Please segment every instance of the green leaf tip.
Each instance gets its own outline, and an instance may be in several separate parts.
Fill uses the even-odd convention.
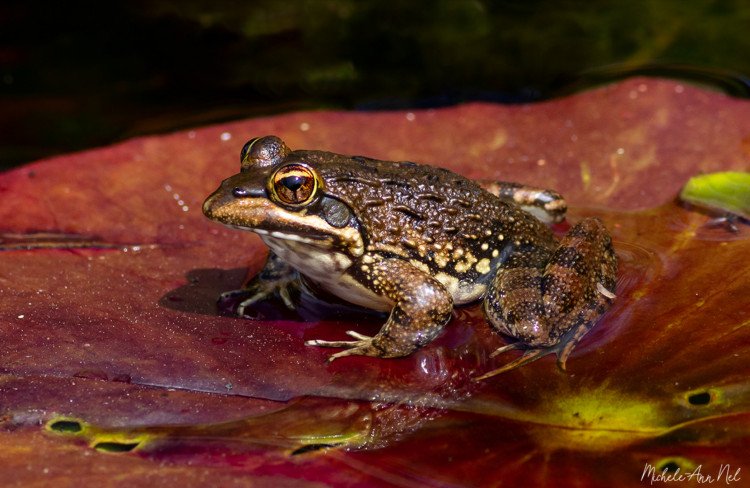
[[[700,175],[690,178],[681,191],[680,198],[689,203],[714,210],[725,211],[750,220],[750,173],[738,171],[727,171]]]

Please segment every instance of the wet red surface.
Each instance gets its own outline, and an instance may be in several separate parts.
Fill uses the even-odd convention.
[[[637,483],[648,465],[717,476],[721,465],[746,469],[750,429],[749,227],[741,222],[736,232],[708,224],[710,217],[679,205],[674,199],[687,178],[698,173],[749,168],[750,104],[672,82],[638,79],[561,100],[528,106],[467,105],[449,109],[381,113],[303,112],[147,138],[31,164],[0,176],[0,460],[7,486],[69,486],[84,481],[106,486],[145,484],[292,486],[513,486],[524,480],[529,486],[616,486]],[[253,234],[220,227],[202,216],[200,204],[221,180],[239,170],[238,152],[248,138],[277,134],[290,146],[437,164],[471,177],[525,182],[561,191],[571,204],[569,222],[591,214],[601,217],[612,232],[620,261],[618,298],[605,317],[571,354],[567,374],[557,371],[553,356],[478,384],[469,379],[504,363],[515,353],[487,358],[503,341],[489,331],[477,306],[459,309],[444,335],[404,360],[345,358],[326,365],[327,350],[303,346],[308,338],[344,339],[346,329],[375,333],[382,319],[250,321],[217,314],[215,303],[218,293],[240,286],[247,272],[260,268],[267,250]]]

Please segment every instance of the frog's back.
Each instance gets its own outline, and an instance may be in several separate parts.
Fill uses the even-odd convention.
[[[409,260],[414,265],[436,277],[450,289],[457,303],[475,300],[483,292],[493,273],[511,254],[524,249],[544,249],[552,246],[553,238],[547,227],[530,215],[496,197],[465,177],[441,168],[408,162],[391,162],[312,151],[300,151],[300,156],[316,167],[324,183],[327,194],[344,202],[352,209],[360,223],[367,251],[396,256]]]

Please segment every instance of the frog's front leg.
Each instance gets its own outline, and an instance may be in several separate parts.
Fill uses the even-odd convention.
[[[352,331],[346,333],[358,340],[351,341],[335,341],[313,340],[307,341],[305,345],[342,348],[347,349],[331,355],[328,361],[347,356],[360,355],[382,358],[393,358],[407,356],[430,342],[440,333],[450,320],[453,306],[452,297],[442,284],[428,274],[400,259],[377,259],[373,262],[362,264],[354,278],[364,287],[393,303],[393,308],[387,321],[374,337],[365,336]],[[370,260],[366,259],[361,261],[365,263]]]
[[[515,205],[532,214],[538,219],[548,225],[558,223],[564,220],[568,202],[556,191],[518,183],[487,180],[477,180],[478,184],[483,188],[499,198]]]
[[[518,342],[498,349],[493,356],[511,349],[520,348],[527,350],[522,357],[476,379],[484,379],[528,363],[550,352],[557,353],[559,367],[564,371],[567,358],[578,341],[590,330],[609,307],[613,299],[617,272],[617,262],[610,235],[599,219],[587,217],[569,230],[546,264],[532,262],[523,251],[511,258],[498,273],[490,287],[484,303],[485,315],[492,326],[500,333],[516,338]]]
[[[289,293],[289,287],[299,282],[299,274],[294,268],[271,251],[268,256],[263,268],[258,274],[240,289],[222,293],[218,301],[220,305],[226,302],[235,302],[240,301],[236,311],[237,315],[242,317],[247,308],[268,298],[277,292],[289,309],[294,311],[295,307]]]

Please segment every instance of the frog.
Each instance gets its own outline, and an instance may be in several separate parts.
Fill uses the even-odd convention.
[[[481,302],[484,317],[492,330],[510,342],[496,350],[490,357],[516,349],[524,351],[518,358],[475,379],[482,380],[522,366],[553,352],[562,372],[574,347],[607,311],[616,296],[617,260],[609,231],[598,217],[587,217],[574,224],[559,241],[549,227],[565,220],[567,201],[555,191],[513,182],[473,180],[440,167],[406,161],[388,161],[316,150],[291,150],[281,138],[272,135],[250,139],[240,151],[240,172],[225,179],[205,201],[202,209],[206,218],[231,228],[255,232],[270,250],[262,271],[240,289],[223,293],[218,301],[240,300],[235,313],[243,317],[247,309],[277,293],[291,309],[294,305],[285,290],[302,280],[308,290],[320,290],[355,305],[388,314],[378,333],[370,337],[353,330],[345,331],[351,340],[309,339],[304,345],[342,349],[328,356],[328,362],[353,355],[386,359],[406,357],[433,341],[450,322],[455,307]]]

